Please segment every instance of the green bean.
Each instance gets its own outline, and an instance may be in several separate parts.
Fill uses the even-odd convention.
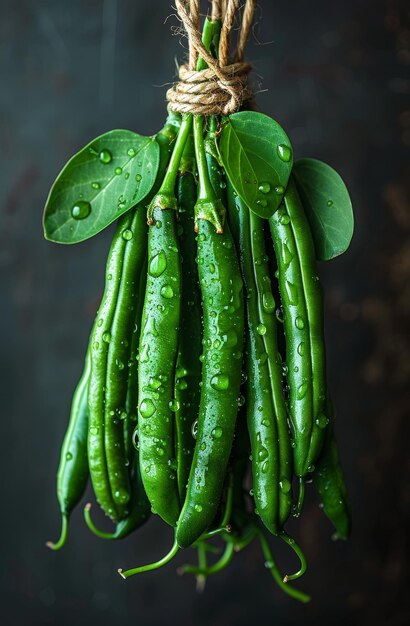
[[[242,284],[237,256],[229,228],[226,224],[223,234],[217,234],[222,226],[223,208],[217,201],[209,177],[203,141],[203,118],[197,117],[194,121],[195,145],[199,178],[198,200],[194,210],[198,232],[198,265],[203,311],[203,325],[202,383],[197,438],[185,501],[177,524],[176,537],[179,546],[188,547],[204,532],[214,519],[219,503],[232,444],[238,406],[237,401],[239,393],[242,353],[244,318]]]
[[[310,356],[312,365],[313,387],[313,421],[310,445],[306,465],[311,471],[320,453],[324,440],[326,427],[329,421],[325,414],[326,390],[326,367],[323,322],[323,306],[321,289],[318,275],[317,275],[314,246],[308,221],[305,214],[294,179],[291,177],[285,195],[285,204],[294,236],[298,257],[300,261],[300,268],[306,305],[307,321],[310,338]]]
[[[164,180],[158,193],[152,201],[148,210],[149,231],[148,240],[148,273],[141,329],[139,356],[139,417],[138,432],[141,474],[145,489],[153,511],[174,527],[180,511],[173,435],[174,420],[171,408],[174,402],[175,369],[178,347],[180,321],[181,275],[179,242],[177,237],[175,188],[179,165],[186,141],[191,129],[192,117],[188,115],[182,123]]]
[[[62,518],[62,526],[59,540],[55,543],[50,541],[46,543],[47,547],[57,551],[66,544],[68,529],[68,520],[72,510],[79,502],[85,490],[89,475],[88,469],[87,450],[88,410],[87,398],[90,369],[89,351],[87,348],[84,370],[75,390],[72,401],[69,423],[64,438],[61,450],[59,467],[57,474],[57,495]]]
[[[312,365],[310,356],[311,346],[304,287],[301,271],[301,264],[291,223],[286,204],[282,203],[280,209],[270,218],[269,223],[278,267],[279,289],[284,311],[284,325],[286,345],[287,379],[290,391],[289,412],[293,430],[294,462],[294,470],[297,476],[304,476],[308,471],[307,463],[309,452],[313,421],[313,396]]]
[[[333,409],[329,398],[327,408],[328,414],[332,421],[327,431],[324,445],[320,456],[317,462],[313,477],[314,485],[321,499],[323,505],[323,509],[326,515],[333,524],[336,530],[336,538],[347,539],[351,531],[351,507],[348,496],[347,489],[342,468],[340,462],[339,455],[334,433]]]
[[[194,207],[196,200],[197,187],[194,174],[195,158],[193,140],[192,135],[188,140],[180,166],[180,172],[178,182],[179,226],[180,234],[179,239],[182,262],[181,323],[176,371],[175,394],[176,451],[178,483],[180,499],[184,501],[195,442],[192,432],[193,425],[198,415],[200,391],[201,370],[199,357],[201,353],[201,309],[197,267],[195,259],[196,253],[196,246],[194,228]]]

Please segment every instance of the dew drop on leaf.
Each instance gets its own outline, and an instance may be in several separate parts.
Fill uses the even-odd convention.
[[[292,153],[290,147],[289,147],[284,144],[279,144],[277,150],[280,159],[285,162],[289,162],[291,159]]]
[[[73,205],[71,210],[71,214],[74,219],[79,220],[85,219],[91,212],[91,205],[88,201],[80,200]]]
[[[102,163],[107,164],[111,162],[112,160],[112,155],[110,151],[106,149],[104,149],[100,151],[99,155],[99,159]]]

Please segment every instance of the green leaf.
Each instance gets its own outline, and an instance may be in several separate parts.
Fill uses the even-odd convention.
[[[293,159],[291,143],[285,132],[277,122],[264,114],[251,111],[245,111],[231,115],[221,133],[218,147],[221,161],[228,177],[236,192],[252,211],[263,218],[270,218],[278,208],[286,188],[291,171]]]
[[[44,213],[44,231],[46,239],[60,243],[71,244],[80,242],[97,234],[125,212],[143,200],[153,187],[159,164],[159,146],[154,137],[144,137],[129,130],[113,130],[96,138],[70,159],[58,176],[52,187],[47,200]]]
[[[354,220],[352,206],[348,191],[341,177],[335,170],[325,163],[315,159],[306,158],[297,161],[294,165],[293,173],[299,190],[310,225],[315,246],[317,258],[321,260],[330,260],[346,251],[351,241],[354,228]]]

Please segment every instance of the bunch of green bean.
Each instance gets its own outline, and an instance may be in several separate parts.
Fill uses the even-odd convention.
[[[213,149],[223,122],[222,118],[170,114],[157,138],[160,148],[160,166],[151,196],[119,218],[107,261],[105,291],[90,336],[83,374],[75,392],[57,476],[57,489],[62,518],[62,536],[48,547],[58,549],[66,543],[69,515],[83,496],[89,475],[100,508],[114,523],[113,531],[100,530],[91,516],[91,504],[85,505],[84,518],[91,532],[104,539],[118,540],[137,530],[154,513],[173,529],[175,539],[170,552],[157,562],[120,572],[124,578],[165,565],[182,549],[193,547],[198,550],[198,566],[185,565],[178,571],[194,574],[201,586],[206,577],[227,567],[236,552],[258,539],[269,571],[283,591],[305,603],[309,598],[290,583],[304,574],[307,562],[301,549],[285,530],[289,518],[302,514],[305,483],[311,476],[323,507],[341,539],[350,533],[350,508],[334,436],[333,410],[327,386],[322,297],[311,230],[296,182],[291,174],[280,208],[267,220],[256,215],[237,194]],[[273,557],[267,533],[283,539],[299,558],[300,567],[294,574],[281,573]],[[209,555],[218,549],[213,540],[219,535],[225,546],[221,557],[209,564]]]

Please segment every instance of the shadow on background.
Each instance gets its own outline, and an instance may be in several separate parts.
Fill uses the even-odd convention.
[[[406,186],[405,148],[410,144],[409,80],[410,42],[404,0],[282,3],[261,0],[255,37],[248,46],[248,58],[254,63],[256,83],[266,90],[257,97],[260,109],[279,120],[292,139],[296,155],[325,159],[341,173],[352,193],[357,228],[349,254],[319,267],[326,294],[326,327],[330,384],[338,412],[337,432],[353,503],[354,533],[346,544],[331,542],[331,528],[310,495],[304,516],[293,530],[307,553],[311,569],[299,586],[314,595],[311,605],[302,607],[281,594],[270,579],[256,544],[237,557],[230,569],[211,580],[204,595],[196,594],[193,580],[174,576],[175,566],[125,582],[115,573],[118,566],[131,566],[160,556],[171,545],[170,531],[155,519],[136,535],[118,544],[104,543],[87,533],[79,510],[74,513],[68,547],[58,554],[45,550],[44,541],[58,534],[59,519],[55,493],[55,474],[72,392],[82,367],[87,337],[103,288],[104,264],[113,228],[74,248],[44,242],[41,224],[42,209],[51,183],[67,158],[95,136],[112,128],[128,128],[151,135],[165,118],[164,85],[174,78],[174,57],[181,59],[186,51],[185,41],[171,35],[170,3],[161,1],[45,0],[41,2],[2,0],[0,7],[1,75],[0,107],[1,305],[1,450],[2,502],[0,575],[2,624],[24,625],[118,624],[160,625],[167,621],[199,626],[267,624],[316,626],[326,621],[332,625],[366,623],[400,626],[410,622],[406,525],[409,520],[409,410],[410,214]],[[278,558],[285,564],[289,554],[277,545]]]

